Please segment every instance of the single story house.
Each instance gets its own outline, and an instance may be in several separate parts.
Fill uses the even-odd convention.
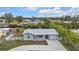
[[[22,22],[22,24],[27,24],[33,22],[29,19],[24,19]]]
[[[43,20],[35,19],[35,20],[31,22],[34,24],[44,23],[44,21]]]
[[[23,33],[23,39],[26,40],[47,40],[45,39],[52,40],[59,40],[59,36],[58,32],[54,29],[26,29]]]

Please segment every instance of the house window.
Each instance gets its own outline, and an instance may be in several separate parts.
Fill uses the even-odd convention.
[[[40,36],[40,38],[44,36],[42,35],[38,35],[39,38]]]
[[[27,36],[28,40],[30,37],[31,36]]]

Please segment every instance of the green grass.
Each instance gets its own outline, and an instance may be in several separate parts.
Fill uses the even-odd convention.
[[[60,42],[68,51],[76,51],[76,49],[72,47],[67,44],[65,44],[61,39]]]
[[[27,40],[23,41],[25,40],[17,40],[15,41],[11,41],[0,43],[0,51],[7,51],[13,48],[24,45],[47,45],[47,42],[45,41],[37,41]]]

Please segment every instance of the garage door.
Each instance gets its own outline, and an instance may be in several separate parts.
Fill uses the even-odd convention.
[[[56,40],[57,38],[57,36],[55,35],[50,35],[49,34],[48,39],[51,39],[54,40],[52,39]]]

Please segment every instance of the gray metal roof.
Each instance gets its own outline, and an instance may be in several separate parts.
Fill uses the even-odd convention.
[[[24,34],[29,33],[35,35],[50,35],[54,34],[58,35],[58,32],[54,29],[27,29],[22,33]]]
[[[0,28],[0,31],[7,31],[11,29],[12,28]]]
[[[24,19],[23,22],[28,22],[32,20],[29,19]]]

